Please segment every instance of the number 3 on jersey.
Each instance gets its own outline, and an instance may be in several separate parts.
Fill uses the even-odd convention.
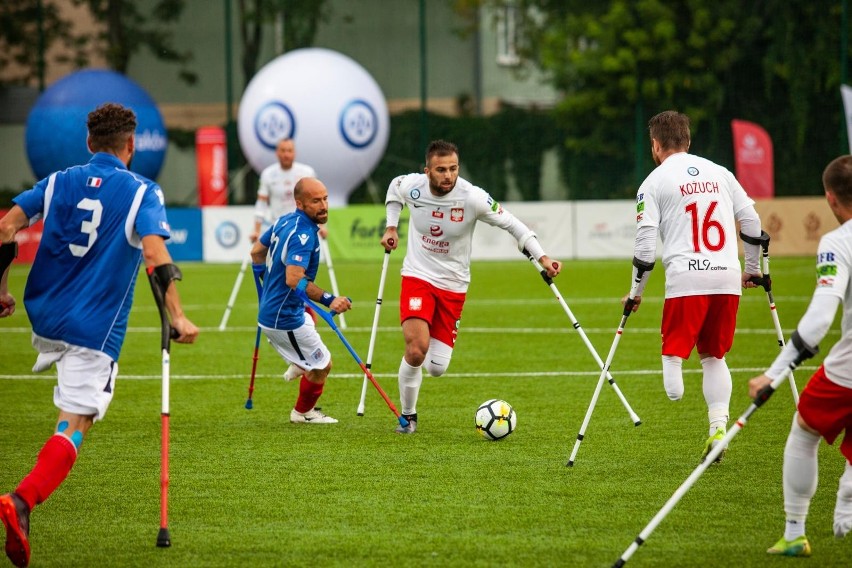
[[[689,204],[685,208],[685,212],[691,216],[692,238],[694,252],[698,253],[702,252],[702,249],[712,252],[716,252],[720,250],[724,247],[726,240],[726,236],[723,226],[716,220],[712,218],[717,205],[717,201],[711,201],[699,224],[699,217],[698,204],[694,202]],[[716,242],[711,242],[711,233],[715,233],[714,237]]]
[[[100,201],[86,198],[77,203],[77,208],[83,210],[92,212],[91,220],[82,220],[80,231],[84,234],[88,234],[88,241],[85,246],[73,244],[69,244],[69,248],[72,254],[77,257],[83,257],[92,247],[98,236],[97,229],[101,222],[102,212],[102,205]]]

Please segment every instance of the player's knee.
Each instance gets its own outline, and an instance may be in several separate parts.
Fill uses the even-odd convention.
[[[442,376],[448,368],[452,355],[452,348],[441,342],[432,340],[427,354],[425,360],[425,367],[430,376],[437,377]]]

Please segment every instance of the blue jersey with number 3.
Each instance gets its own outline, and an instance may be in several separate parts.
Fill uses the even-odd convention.
[[[13,200],[26,214],[31,222],[44,218],[43,235],[24,291],[24,304],[35,333],[43,337],[102,351],[117,361],[122,346],[142,255],[141,237],[151,235],[170,236],[162,191],[156,183],[129,171],[117,157],[106,153],[96,153],[86,165],[73,167],[53,174]]]

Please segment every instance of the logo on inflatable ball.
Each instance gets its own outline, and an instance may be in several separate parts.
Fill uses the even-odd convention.
[[[155,102],[142,87],[122,74],[106,70],[84,70],[67,75],[52,85],[38,98],[27,119],[25,137],[27,156],[32,170],[37,179],[42,179],[52,173],[72,166],[84,164],[92,157],[86,144],[87,131],[86,124],[88,113],[104,103],[115,102],[130,108],[137,114],[136,151],[131,164],[131,170],[153,180],[157,178],[163,164],[168,143],[164,122]]]
[[[257,173],[277,162],[275,147],[282,138],[293,138],[296,148],[296,160],[312,166],[329,191],[330,206],[345,206],[349,195],[375,168],[385,151],[389,135],[389,117],[385,97],[372,76],[354,60],[335,51],[319,48],[306,48],[292,51],[275,59],[262,68],[247,86],[240,103],[238,118],[238,134],[242,151]]]

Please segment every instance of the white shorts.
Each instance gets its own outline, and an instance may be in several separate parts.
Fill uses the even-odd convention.
[[[267,337],[270,343],[282,357],[306,370],[323,369],[331,363],[331,354],[320,338],[313,321],[310,317],[306,317],[303,325],[293,330],[283,330],[261,326],[262,331]]]
[[[64,412],[87,416],[94,415],[94,421],[102,420],[112,399],[118,368],[118,364],[103,352],[41,337],[33,333],[32,338],[32,345],[39,353],[33,372],[44,372],[55,364],[58,376],[58,384],[54,390],[54,405]]]

